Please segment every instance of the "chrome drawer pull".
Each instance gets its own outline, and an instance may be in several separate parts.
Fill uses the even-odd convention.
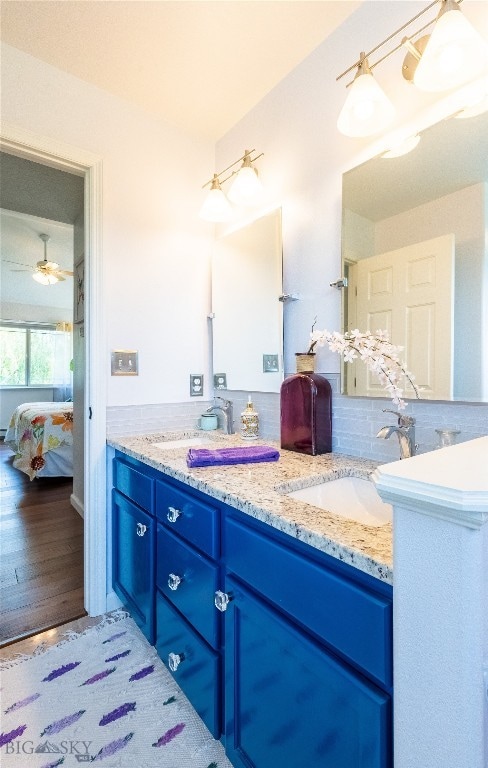
[[[169,522],[174,523],[182,513],[181,512],[181,511],[171,506],[168,509],[167,518]]]
[[[143,537],[147,529],[147,526],[139,522],[138,521],[136,532],[139,537]]]
[[[179,576],[173,573],[170,573],[168,577],[168,586],[171,590],[176,591],[183,580],[182,577]]]
[[[223,592],[219,590],[215,592],[214,601],[215,606],[219,611],[224,612],[226,611],[229,604],[233,598],[231,594]]]
[[[168,656],[168,666],[171,671],[175,673],[180,663],[184,661],[185,657],[183,653],[178,654],[171,652]]]

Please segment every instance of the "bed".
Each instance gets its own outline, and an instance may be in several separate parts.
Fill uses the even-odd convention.
[[[21,404],[13,412],[5,438],[5,442],[15,453],[13,465],[28,475],[30,479],[49,477],[71,477],[73,473],[73,404],[69,402],[34,402]]]

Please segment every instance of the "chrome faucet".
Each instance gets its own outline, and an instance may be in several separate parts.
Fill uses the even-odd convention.
[[[392,413],[398,417],[398,426],[385,426],[380,429],[376,436],[378,438],[388,439],[394,433],[396,433],[399,441],[400,449],[400,459],[405,459],[414,456],[418,446],[415,442],[415,418],[401,414],[397,412],[387,409],[383,409],[383,412],[387,412]]]
[[[224,427],[226,434],[234,434],[233,404],[232,401],[223,398],[215,395],[214,400],[218,400],[222,402],[222,405],[214,405],[208,408],[206,412],[210,413],[211,412],[219,411],[223,414],[224,418]]]

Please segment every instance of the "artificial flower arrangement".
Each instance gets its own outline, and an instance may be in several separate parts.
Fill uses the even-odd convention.
[[[359,358],[377,377],[382,385],[388,392],[394,404],[402,411],[407,405],[402,398],[403,392],[400,386],[401,381],[404,376],[412,387],[416,397],[420,398],[419,392],[414,380],[413,374],[407,370],[399,355],[403,347],[394,345],[390,342],[387,331],[377,330],[374,334],[368,331],[364,333],[356,329],[343,333],[326,331],[314,331],[315,320],[310,335],[310,344],[307,354],[313,354],[315,347],[327,345],[331,351],[341,354],[346,362],[351,362]]]

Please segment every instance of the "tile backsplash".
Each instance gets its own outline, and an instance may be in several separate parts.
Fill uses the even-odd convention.
[[[344,397],[339,392],[339,374],[322,374],[331,382],[333,394],[333,451],[385,462],[396,461],[399,457],[398,440],[394,434],[389,440],[376,439],[376,434],[382,426],[396,423],[396,417],[389,413],[383,413],[383,408],[395,410],[391,400],[379,398]],[[416,418],[416,441],[419,445],[418,454],[435,449],[439,443],[435,430],[443,428],[461,430],[456,440],[460,442],[488,435],[488,404],[435,402],[431,401],[409,401],[405,413]],[[212,403],[208,401],[132,406],[112,406],[107,409],[107,432],[111,437],[133,434],[141,434],[165,430],[195,429],[198,417]],[[237,391],[226,391],[225,395],[234,402],[234,429],[239,432],[240,414],[246,406],[250,393],[260,419],[260,435],[266,439],[280,440],[280,400],[278,394]]]

